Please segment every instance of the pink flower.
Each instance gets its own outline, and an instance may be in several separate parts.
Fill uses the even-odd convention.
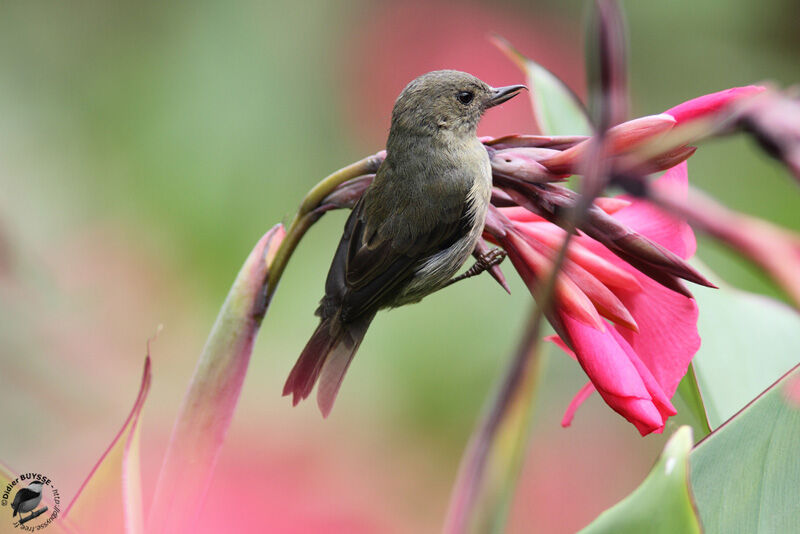
[[[669,401],[700,344],[697,328],[698,309],[693,299],[660,285],[618,257],[601,244],[585,235],[574,236],[555,292],[556,306],[549,318],[559,335],[552,339],[577,360],[590,379],[569,406],[562,424],[569,425],[576,408],[596,389],[609,406],[634,424],[642,435],[663,430],[666,419],[677,412]],[[565,234],[561,228],[520,208],[501,208],[499,212],[507,218],[506,235],[498,239],[517,270],[532,290],[546,277]],[[645,202],[622,197],[615,199],[598,199],[597,205],[621,223],[684,259],[691,256],[695,249],[694,235],[688,225],[667,215]],[[686,192],[688,180],[685,162],[667,172],[654,186]]]
[[[622,197],[597,199],[588,226],[574,237],[554,290],[554,304],[547,316],[558,335],[550,338],[577,360],[590,379],[571,402],[561,423],[568,427],[579,405],[595,390],[617,412],[634,424],[642,435],[663,430],[666,420],[677,412],[670,400],[701,342],[697,330],[698,308],[679,278],[706,285],[713,285],[683,261],[693,255],[697,244],[689,226],[642,200]],[[560,210],[575,204],[575,194],[555,184],[563,175],[580,171],[589,146],[589,138],[553,138],[530,136],[510,136],[484,141],[489,147],[497,189],[493,200],[500,208],[491,209],[486,224],[486,236],[500,244],[534,296],[550,271],[566,232],[558,226]],[[686,159],[693,154],[694,147],[666,142],[663,154],[652,155],[648,161],[625,159],[641,145],[665,135],[674,128],[695,120],[724,117],[735,102],[763,91],[764,87],[746,86],[695,98],[660,114],[627,121],[609,130],[606,137],[607,154],[619,171],[648,173],[663,169],[670,169],[650,186],[684,198],[688,187]]]

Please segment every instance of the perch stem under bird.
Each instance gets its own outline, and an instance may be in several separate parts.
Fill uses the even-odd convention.
[[[32,512],[28,517],[20,519],[19,524],[22,525],[34,519],[47,512],[49,508],[46,506],[44,507]]]
[[[417,302],[429,294],[453,283],[454,276],[474,251],[481,237],[492,192],[492,168],[487,150],[476,136],[477,126],[485,110],[511,99],[525,87],[519,84],[495,89],[471,75],[456,71],[436,71],[424,75],[409,83],[395,102],[385,159],[348,218],[327,277],[324,296],[316,312],[320,322],[287,379],[283,393],[293,396],[293,405],[308,397],[318,381],[318,405],[324,417],[329,414],[346,372],[371,322],[379,310]],[[499,253],[479,253],[476,266],[456,280],[464,279],[495,266],[504,256]]]

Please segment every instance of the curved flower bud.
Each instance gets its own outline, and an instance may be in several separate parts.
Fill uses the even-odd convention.
[[[702,120],[707,120],[711,126],[717,121],[730,116],[732,105],[764,91],[765,87],[750,85],[726,90],[702,96],[680,104],[660,114],[638,118],[614,126],[606,132],[606,142],[609,155],[618,161],[615,168],[627,172],[650,173],[668,169],[687,159],[695,150],[687,144],[712,132],[713,126],[702,127]],[[579,172],[589,146],[589,138],[549,138],[541,136],[508,136],[508,137],[486,140],[487,145],[497,148],[532,146],[554,149],[555,153],[542,153],[538,162],[554,174],[570,174]],[[554,140],[570,141],[557,144]]]
[[[732,88],[698,97],[680,104],[664,112],[673,117],[678,125],[690,121],[708,117],[723,110],[733,103],[742,99],[751,97],[765,90],[763,86],[750,85],[748,86]]]
[[[671,129],[676,124],[676,120],[669,114],[660,114],[635,119],[622,123],[611,128],[606,133],[608,152],[610,156],[615,156],[629,151],[645,142],[659,137]],[[541,162],[546,168],[555,173],[566,173],[575,172],[580,166],[589,149],[589,139],[566,150],[557,153]]]

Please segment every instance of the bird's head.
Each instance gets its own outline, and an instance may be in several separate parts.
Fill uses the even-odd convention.
[[[427,73],[415,79],[406,86],[395,103],[392,115],[392,130],[402,130],[409,133],[432,135],[439,131],[446,130],[457,135],[474,136],[482,114],[489,108],[505,102],[519,93],[526,86],[516,85],[494,88],[469,73],[452,70],[441,70]]]
[[[43,482],[37,480],[33,480],[28,486],[28,488],[33,490],[40,491],[43,487]]]

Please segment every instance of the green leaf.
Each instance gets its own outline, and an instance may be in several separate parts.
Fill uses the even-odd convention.
[[[800,507],[798,503],[798,490],[800,486],[800,455],[797,450],[800,439],[800,366],[798,366],[699,444],[691,454],[692,488],[706,533],[745,533],[749,534],[797,532],[800,521]]]
[[[231,422],[243,384],[255,338],[265,311],[265,282],[276,253],[285,235],[281,224],[274,227],[261,238],[245,261],[230,290],[209,335],[173,429],[158,481],[149,518],[149,532],[187,532],[191,530],[211,478],[216,461]]]
[[[502,51],[525,73],[535,120],[542,135],[592,135],[593,130],[586,108],[573,91],[559,78],[546,68],[521,54],[505,39],[495,36],[492,41]]]
[[[692,445],[692,432],[689,426],[683,426],[676,431],[667,443],[660,457],[643,483],[627,497],[611,508],[605,511],[593,522],[580,533],[585,534],[627,534],[639,534],[645,532],[649,534],[700,533],[701,529],[689,490],[688,458]]]
[[[677,389],[678,396],[683,401],[684,405],[689,411],[694,419],[697,428],[701,434],[701,438],[709,434],[711,430],[706,411],[697,381],[693,363],[690,363],[686,374],[680,382]],[[678,408],[678,412],[681,413],[681,408]]]
[[[150,361],[149,354],[146,360],[140,390],[131,412],[119,432],[93,469],[64,513],[64,522],[74,529],[87,533],[124,532],[128,534],[135,534],[143,532],[141,483],[139,445],[139,419],[151,382]]]
[[[800,361],[800,314],[787,306],[769,298],[726,287],[715,289],[694,286],[693,291],[700,310],[698,328],[703,344],[694,359],[694,368],[699,388],[711,428],[715,429],[728,419]]]

